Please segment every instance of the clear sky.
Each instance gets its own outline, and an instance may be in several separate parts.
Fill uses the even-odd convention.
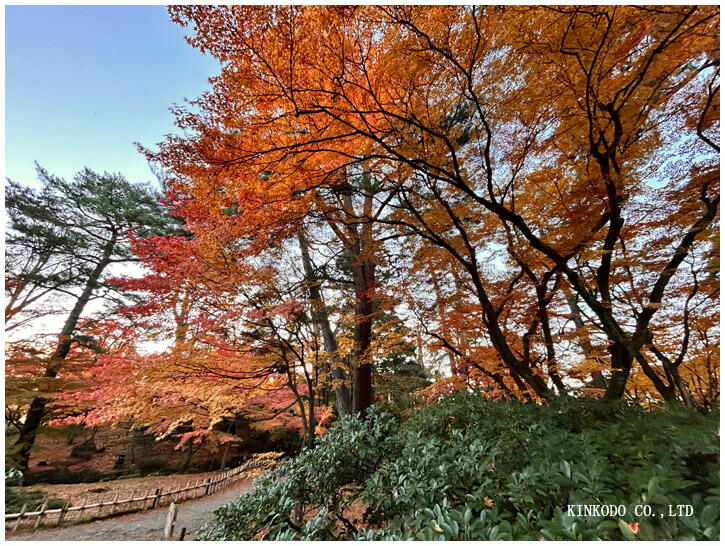
[[[130,181],[155,180],[143,156],[136,151],[134,141],[151,147],[175,129],[169,107],[185,98],[195,98],[210,87],[206,78],[219,72],[218,63],[190,47],[182,38],[187,30],[171,22],[164,6],[6,6],[6,154],[5,175],[10,179],[30,185],[35,183],[35,160],[52,173],[69,178],[85,166],[100,171],[122,172]]]

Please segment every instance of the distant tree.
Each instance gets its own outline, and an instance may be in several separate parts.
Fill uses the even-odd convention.
[[[411,347],[403,350],[391,352],[378,362],[376,368],[376,373],[374,378],[377,396],[390,408],[396,410],[405,410],[411,408],[414,402],[414,393],[427,387],[431,383],[428,372],[416,354],[415,348]]]
[[[9,180],[6,189],[6,208],[9,220],[6,242],[10,259],[6,279],[11,318],[27,311],[47,296],[62,294],[70,298],[73,303],[60,331],[50,357],[42,363],[42,377],[49,379],[56,378],[74,344],[88,341],[78,335],[78,325],[89,301],[99,296],[105,285],[103,275],[111,264],[136,260],[128,245],[132,237],[167,233],[175,229],[176,222],[159,202],[160,195],[148,186],[130,183],[121,174],[97,173],[87,168],[77,173],[72,181],[66,181],[37,166],[37,172],[43,187],[38,191]],[[16,465],[26,468],[38,428],[47,413],[48,398],[41,393],[30,400],[16,443],[17,453]]]
[[[141,303],[118,309],[116,315],[97,322],[94,326],[103,328],[105,323],[118,333],[100,335],[105,341],[115,337],[128,343],[107,344],[108,350],[85,375],[81,388],[66,391],[54,402],[65,401],[69,415],[62,424],[115,425],[131,421],[157,438],[180,437],[179,449],[185,448],[188,462],[203,442],[212,452],[235,438],[221,429],[229,420],[240,419],[253,423],[254,429],[264,432],[283,429],[298,432],[304,446],[312,446],[316,435],[324,433],[333,410],[322,405],[317,386],[326,379],[319,339],[307,305],[297,298],[305,289],[297,282],[287,280],[278,268],[256,266],[241,258],[233,248],[216,246],[217,241],[170,236],[134,241],[133,247],[148,273],[142,277],[113,279],[122,289],[142,294]],[[164,352],[141,354],[135,349],[139,341],[171,342]]]

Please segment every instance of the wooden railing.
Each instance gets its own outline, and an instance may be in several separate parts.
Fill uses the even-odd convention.
[[[154,491],[150,488],[138,496],[136,490],[125,499],[120,498],[120,494],[111,492],[112,500],[103,500],[103,497],[89,504],[87,496],[81,497],[81,503],[71,506],[70,497],[66,498],[62,508],[47,509],[47,499],[39,509],[31,512],[26,511],[25,504],[19,513],[5,514],[6,531],[15,531],[23,524],[31,524],[37,529],[42,523],[60,525],[71,522],[78,523],[89,520],[153,509],[173,502],[177,503],[211,494],[227,487],[242,477],[244,472],[255,468],[266,467],[271,468],[276,463],[275,459],[267,458],[265,459],[253,459],[235,468],[220,473],[204,480],[190,481],[184,486],[171,487],[167,492],[157,487]]]

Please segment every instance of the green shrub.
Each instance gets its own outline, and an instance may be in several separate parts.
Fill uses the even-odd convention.
[[[24,482],[25,485],[50,484],[88,483],[98,481],[104,476],[101,472],[91,469],[87,469],[76,472],[71,471],[66,468],[51,468],[51,469],[29,473],[25,475]]]
[[[26,505],[26,511],[36,511],[41,507],[47,495],[42,491],[25,491],[21,489],[14,490],[9,487],[5,487],[5,514],[21,512],[22,505]],[[47,509],[61,508],[64,504],[64,499],[50,497],[47,502]]]
[[[57,509],[62,508],[65,504],[65,499],[57,498],[49,498],[47,502],[47,509]]]
[[[336,426],[316,446],[259,479],[253,492],[216,512],[216,520],[204,531],[203,539],[247,539],[262,536],[267,539],[443,539],[447,540],[632,539],[719,539],[719,413],[704,414],[675,404],[648,412],[627,403],[568,398],[554,400],[545,406],[512,402],[486,401],[474,394],[460,394],[417,412],[402,424],[391,415],[374,409],[367,424],[350,418]],[[567,515],[568,505],[625,505],[625,517]],[[361,522],[350,521],[345,510],[355,503],[366,508]],[[692,505],[693,516],[669,516],[669,505]],[[651,506],[652,516],[634,516],[637,506]]]
[[[254,492],[242,496],[239,500],[216,511],[217,520],[203,532],[204,538],[210,540],[247,540],[266,530],[265,538],[282,540],[294,538],[298,533],[310,540],[333,537],[337,516],[350,503],[351,497],[381,465],[392,460],[400,454],[404,437],[397,432],[399,423],[391,414],[371,407],[369,424],[352,417],[345,419],[319,440],[314,450],[303,450],[296,458],[286,461],[256,480]],[[313,521],[305,523],[301,516],[309,506],[320,506],[320,512]]]
[[[17,492],[11,488],[6,486],[5,489],[5,513],[17,513],[21,511],[23,505],[27,505],[26,510],[30,511],[34,510],[41,505],[44,497],[43,491],[23,491]]]

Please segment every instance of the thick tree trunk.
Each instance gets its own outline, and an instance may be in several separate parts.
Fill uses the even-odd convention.
[[[373,335],[373,321],[375,290],[375,269],[372,226],[370,222],[363,223],[359,231],[351,194],[347,193],[342,196],[345,207],[356,221],[348,223],[346,227],[349,235],[347,248],[349,252],[353,277],[353,286],[356,298],[354,334],[352,411],[364,417],[366,409],[373,404],[372,365],[370,351]],[[362,218],[371,218],[373,205],[372,194],[365,194]]]
[[[20,469],[24,472],[27,470],[31,451],[34,444],[37,433],[43,418],[48,400],[41,397],[37,397],[32,400],[24,423],[20,430],[19,437],[15,444],[17,450],[16,461]]]
[[[367,282],[360,291],[358,285],[355,292],[359,294],[355,312],[354,347],[354,358],[355,366],[353,372],[353,411],[363,415],[366,409],[373,403],[372,380],[372,366],[369,351],[372,340],[372,324],[373,304],[369,297],[365,296],[362,292],[369,292]],[[364,278],[369,279],[372,272],[364,274]]]
[[[44,372],[44,378],[55,378],[62,366],[71,348],[73,342],[72,335],[85,308],[96,288],[101,275],[110,262],[111,256],[116,243],[116,235],[105,245],[101,258],[87,279],[84,289],[67,318],[58,337],[58,343],[55,350],[51,356]],[[27,470],[32,448],[45,412],[48,399],[44,397],[37,397],[32,400],[25,421],[20,431],[19,437],[15,444],[18,448],[17,455],[17,462],[22,472]]]
[[[352,413],[352,399],[350,390],[346,383],[347,379],[339,353],[338,344],[329,322],[328,314],[322,296],[319,283],[315,276],[310,257],[307,242],[301,228],[298,237],[302,258],[303,267],[309,284],[310,298],[314,312],[314,319],[320,328],[325,348],[330,360],[331,375],[335,384],[335,393],[338,415],[342,418]]]
[[[621,399],[624,395],[627,381],[629,377],[634,357],[625,346],[619,343],[610,341],[611,372],[612,374],[607,387],[604,397],[606,399]]]
[[[365,411],[373,402],[372,375],[372,365],[370,351],[373,333],[374,292],[375,264],[369,259],[363,259],[357,248],[357,253],[353,254],[352,264],[353,274],[353,283],[356,296],[353,360],[354,364],[353,373],[353,413],[364,415]]]

